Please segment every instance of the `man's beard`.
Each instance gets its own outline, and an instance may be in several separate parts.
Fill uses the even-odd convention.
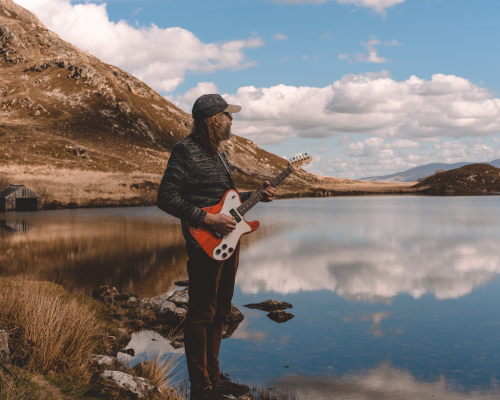
[[[225,141],[230,140],[232,135],[231,130],[231,125],[227,124],[226,120],[223,118],[221,122],[221,127],[222,141]]]

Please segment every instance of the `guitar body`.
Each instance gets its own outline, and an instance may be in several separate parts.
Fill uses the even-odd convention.
[[[218,261],[223,261],[230,258],[237,246],[242,235],[250,233],[259,228],[259,221],[248,222],[238,213],[237,209],[242,203],[239,195],[236,190],[231,189],[225,193],[220,203],[214,206],[203,208],[208,214],[225,214],[236,219],[237,223],[236,229],[228,235],[217,235],[205,225],[198,228],[189,227],[190,233],[196,241],[211,258]]]

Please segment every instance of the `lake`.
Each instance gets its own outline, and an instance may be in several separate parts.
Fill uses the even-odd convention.
[[[329,399],[492,399],[500,397],[500,196],[468,197],[371,196],[283,200],[259,205],[245,217],[262,222],[259,230],[243,238],[234,302],[246,317],[233,335],[223,341],[220,358],[222,367],[233,376],[252,382],[268,382],[285,386],[302,398]],[[37,273],[39,277],[57,281],[76,291],[108,284],[123,292],[136,292],[142,298],[175,291],[174,281],[187,277],[184,245],[179,222],[154,207],[86,209],[0,214],[0,266],[2,275],[11,276],[28,271]],[[271,321],[263,311],[247,309],[242,305],[275,298],[293,304],[293,319],[281,325]],[[181,373],[185,375],[185,363],[181,356]]]

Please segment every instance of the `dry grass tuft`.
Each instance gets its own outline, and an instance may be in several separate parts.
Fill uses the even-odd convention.
[[[66,379],[73,381],[79,381],[86,378],[89,357],[96,345],[94,338],[98,336],[100,329],[95,313],[92,308],[90,299],[68,295],[62,287],[48,282],[39,282],[32,279],[21,279],[17,281],[0,280],[0,326],[9,333],[9,344],[13,351],[12,360],[16,364],[34,372],[46,373],[50,371]]]
[[[163,394],[162,399],[167,400],[182,400],[186,398],[185,393],[183,396],[182,390],[176,390],[172,388],[183,389],[173,383],[177,375],[173,372],[179,361],[179,354],[164,354],[161,350],[152,358],[147,358],[142,362],[127,371],[127,373],[138,377],[142,377],[151,380],[160,390]]]

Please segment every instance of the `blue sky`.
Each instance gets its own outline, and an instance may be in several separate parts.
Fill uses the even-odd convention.
[[[500,14],[500,2],[493,0],[365,0],[299,1],[295,0],[185,1],[156,0],[146,1],[71,2],[67,0],[17,0],[20,4],[35,12],[46,26],[67,40],[99,57],[132,73],[187,111],[198,94],[218,91],[229,100],[243,105],[243,111],[235,118],[233,131],[254,141],[262,147],[276,154],[289,157],[303,151],[315,155],[310,170],[319,174],[352,178],[396,172],[431,162],[484,161],[500,158],[500,78],[498,74],[500,32],[497,21]]]

